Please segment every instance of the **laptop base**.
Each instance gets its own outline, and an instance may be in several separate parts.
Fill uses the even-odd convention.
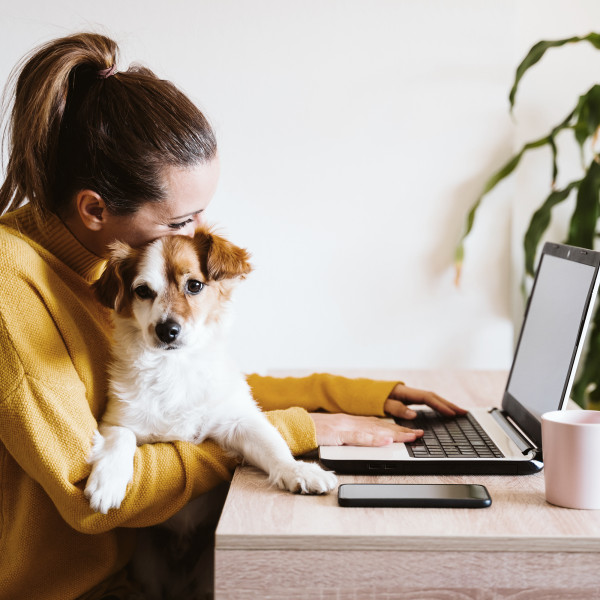
[[[334,471],[339,474],[364,475],[524,475],[533,474],[541,471],[543,467],[542,461],[535,459],[523,461],[478,459],[461,461],[444,459],[440,460],[418,459],[388,463],[384,461],[340,461],[321,459],[320,461],[323,466]]]

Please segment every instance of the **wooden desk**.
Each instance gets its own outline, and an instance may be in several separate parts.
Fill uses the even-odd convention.
[[[339,476],[339,482],[469,482],[485,484],[493,499],[492,507],[484,509],[374,509],[338,507],[336,492],[323,496],[297,496],[268,487],[264,474],[247,466],[236,472],[216,533],[215,599],[220,600],[279,599],[293,600],[398,599],[409,600],[514,598],[520,600],[600,599],[600,511],[585,511],[557,508],[545,502],[543,473],[524,476],[431,476],[391,477]],[[395,375],[416,387],[431,389],[466,407],[499,403],[506,380],[505,372],[402,372]],[[381,377],[394,378],[390,372],[376,374]]]

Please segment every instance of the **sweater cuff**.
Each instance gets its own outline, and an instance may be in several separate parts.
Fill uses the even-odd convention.
[[[264,413],[267,418],[278,431],[285,440],[294,456],[299,456],[315,450],[318,446],[314,422],[306,410],[298,407],[294,407],[290,409],[269,411]]]
[[[363,416],[376,416],[381,417],[386,416],[384,409],[385,403],[394,389],[398,382],[376,380],[360,379],[361,387],[356,390],[357,393],[353,394],[349,391],[346,400],[345,412],[356,415]]]

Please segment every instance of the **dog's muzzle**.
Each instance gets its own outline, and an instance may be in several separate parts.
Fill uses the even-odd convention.
[[[171,319],[166,320],[166,321],[159,323],[155,326],[155,331],[157,336],[159,340],[166,344],[170,344],[176,340],[181,331],[181,326],[175,321]]]

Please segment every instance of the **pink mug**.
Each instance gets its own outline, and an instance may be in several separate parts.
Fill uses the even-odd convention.
[[[580,509],[600,509],[600,411],[586,410],[562,410],[542,414],[542,443],[544,463],[545,493],[548,502],[559,506]]]

